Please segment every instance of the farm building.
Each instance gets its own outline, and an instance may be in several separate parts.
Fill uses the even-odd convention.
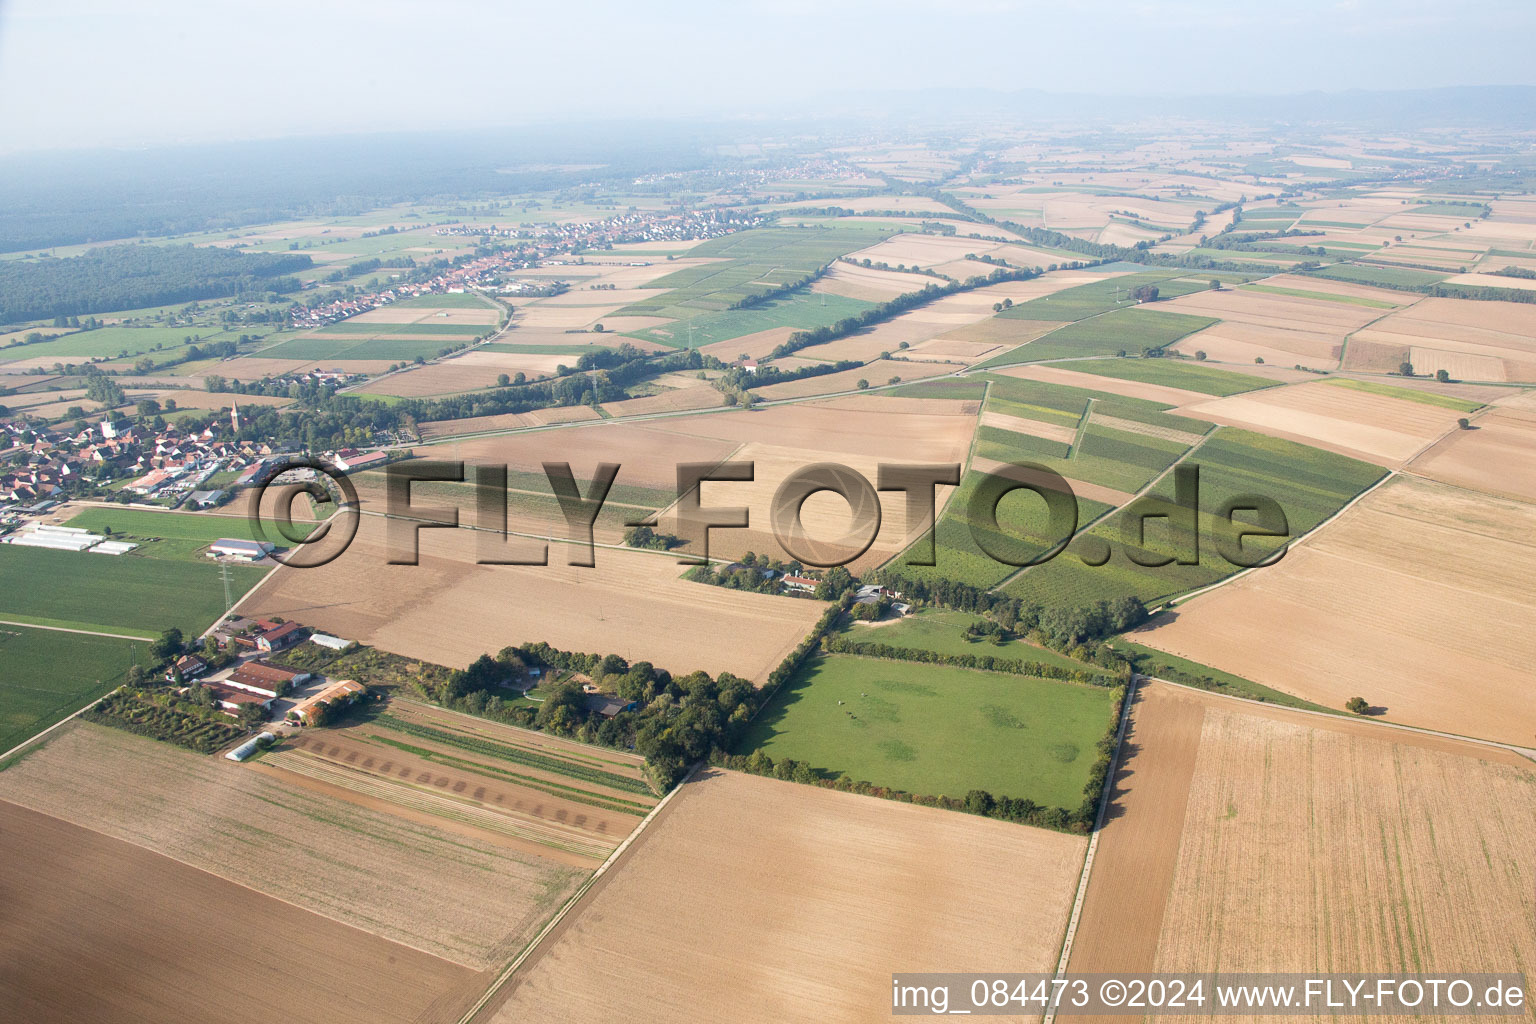
[[[350,704],[366,696],[368,691],[366,687],[354,680],[341,680],[327,687],[319,693],[299,703],[288,712],[288,718],[304,725],[315,725],[323,722],[331,706],[340,703]]]
[[[172,669],[166,672],[166,680],[175,680],[175,673],[179,671],[183,679],[192,679],[205,673],[209,667],[203,659],[196,655],[189,654],[178,658]]]
[[[339,651],[347,651],[357,642],[327,634],[315,633],[310,636],[311,642],[326,648]]]
[[[139,545],[133,542],[106,540],[89,549],[90,553],[113,555],[121,555],[135,548]]]
[[[254,754],[260,747],[263,740],[270,742],[277,740],[276,734],[263,733],[243,743],[226,754],[226,758],[237,762],[242,761]]]
[[[309,679],[310,673],[291,670],[253,660],[241,666],[220,683],[268,697],[279,697],[290,688]]]
[[[821,581],[807,577],[795,575],[786,575],[783,580],[784,586],[793,591],[809,593],[813,593]]]
[[[227,557],[244,559],[250,561],[259,561],[276,548],[272,543],[246,540],[225,538],[216,541],[208,548],[208,557]]]
[[[388,453],[378,452],[363,454],[353,450],[345,450],[335,453],[332,460],[335,466],[345,472],[354,472],[383,465],[388,461]]]
[[[198,490],[191,493],[188,499],[189,503],[199,508],[206,508],[218,505],[224,499],[228,492],[216,489],[217,490]]]
[[[33,523],[26,528],[4,539],[4,543],[27,547],[39,547],[63,551],[85,551],[104,540],[104,536],[77,528]]]
[[[205,684],[205,689],[212,694],[219,708],[232,716],[245,706],[254,705],[266,710],[270,708],[272,702],[275,698],[261,695],[237,688],[216,683]]]
[[[636,710],[637,704],[633,701],[625,701],[615,696],[597,693],[590,693],[585,696],[584,700],[588,711],[596,714],[606,719],[611,719],[621,712]]]
[[[301,641],[305,635],[305,626],[296,622],[287,622],[262,632],[256,639],[257,648],[268,653],[283,650]]]

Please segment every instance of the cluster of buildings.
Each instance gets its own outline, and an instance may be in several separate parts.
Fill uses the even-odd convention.
[[[238,714],[243,707],[254,705],[270,712],[273,702],[315,679],[313,672],[272,664],[262,656],[284,651],[306,640],[331,649],[344,650],[352,646],[352,641],[313,632],[298,622],[273,622],[265,620],[233,619],[213,634],[222,648],[259,655],[241,662],[227,674],[201,683],[213,696],[220,708],[231,714]],[[349,703],[367,696],[367,687],[352,680],[337,680],[295,702],[286,712],[285,720],[301,725],[312,725],[322,721],[327,710],[339,702]],[[208,666],[199,656],[189,655],[178,660],[168,677],[192,681],[205,674]]]
[[[52,550],[120,555],[137,547],[136,543],[112,540],[85,529],[54,525],[34,521],[25,525],[22,529],[3,538],[3,543],[19,546],[44,548]]]
[[[539,246],[553,247],[545,256],[606,247],[610,245],[658,241],[699,241],[759,226],[766,220],[761,215],[738,210],[721,209],[666,213],[654,211],[630,211],[600,220],[516,225],[503,228],[495,225],[464,224],[438,228],[439,235],[486,236],[532,242]]]
[[[247,466],[272,449],[258,443],[242,442],[212,425],[200,431],[185,431],[171,424],[157,431],[110,416],[81,430],[40,428],[30,424],[13,422],[0,425],[0,443],[11,442],[0,454],[9,460],[0,474],[0,503],[12,502],[25,505],[66,496],[73,485],[83,480],[108,481],[126,476],[133,477],[122,489],[143,498],[183,500],[193,494],[209,477],[221,471]],[[238,408],[232,412],[232,421],[238,423]],[[203,504],[212,495],[205,491]]]

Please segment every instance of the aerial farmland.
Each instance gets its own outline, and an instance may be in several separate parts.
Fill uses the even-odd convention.
[[[220,73],[174,83],[220,116],[184,124],[148,83],[202,24],[136,36],[151,15],[115,15],[120,45],[0,10],[0,96],[34,95],[0,144],[0,963],[0,1007],[26,1021],[880,1021],[897,1012],[976,1013],[999,977],[1530,974],[1536,959],[1536,673],[1536,81],[1530,79],[1523,11],[1404,14],[1368,3],[1267,15],[1143,4],[1106,19],[1003,8],[919,25],[901,6],[847,24],[834,3],[811,24],[725,12],[688,30],[674,11],[606,12],[559,41],[570,11],[513,19],[488,7],[448,20],[380,11],[342,23],[325,7],[260,28],[221,11]],[[1039,39],[996,89],[982,40]],[[793,63],[830,39],[838,77],[813,94]],[[68,61],[72,84],[118,69],[88,105],[34,54]],[[1040,1023],[1086,1015],[1021,999],[1001,1016]],[[717,113],[672,118],[671,80]],[[948,985],[906,977],[984,972]],[[318,66],[339,95],[314,98]]]

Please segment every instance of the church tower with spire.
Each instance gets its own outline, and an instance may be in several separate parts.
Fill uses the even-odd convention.
[[[238,409],[238,401],[233,399],[231,411],[231,423],[234,434],[238,435],[240,431],[240,421]]]

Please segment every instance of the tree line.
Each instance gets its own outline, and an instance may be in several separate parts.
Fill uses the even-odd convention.
[[[906,648],[882,643],[858,641],[839,635],[829,635],[823,644],[830,653],[842,653],[883,659],[942,665],[1061,680],[1102,687],[1122,686],[1131,669],[1127,662],[1118,666],[1119,676],[1094,671],[1085,664],[1081,669],[1069,669],[1062,666],[989,655],[963,654],[949,654],[924,649]]]
[[[93,249],[77,257],[0,261],[0,323],[134,309],[250,293],[282,293],[300,290],[301,282],[290,274],[313,266],[308,255],[239,252],[218,246],[117,245]]]

